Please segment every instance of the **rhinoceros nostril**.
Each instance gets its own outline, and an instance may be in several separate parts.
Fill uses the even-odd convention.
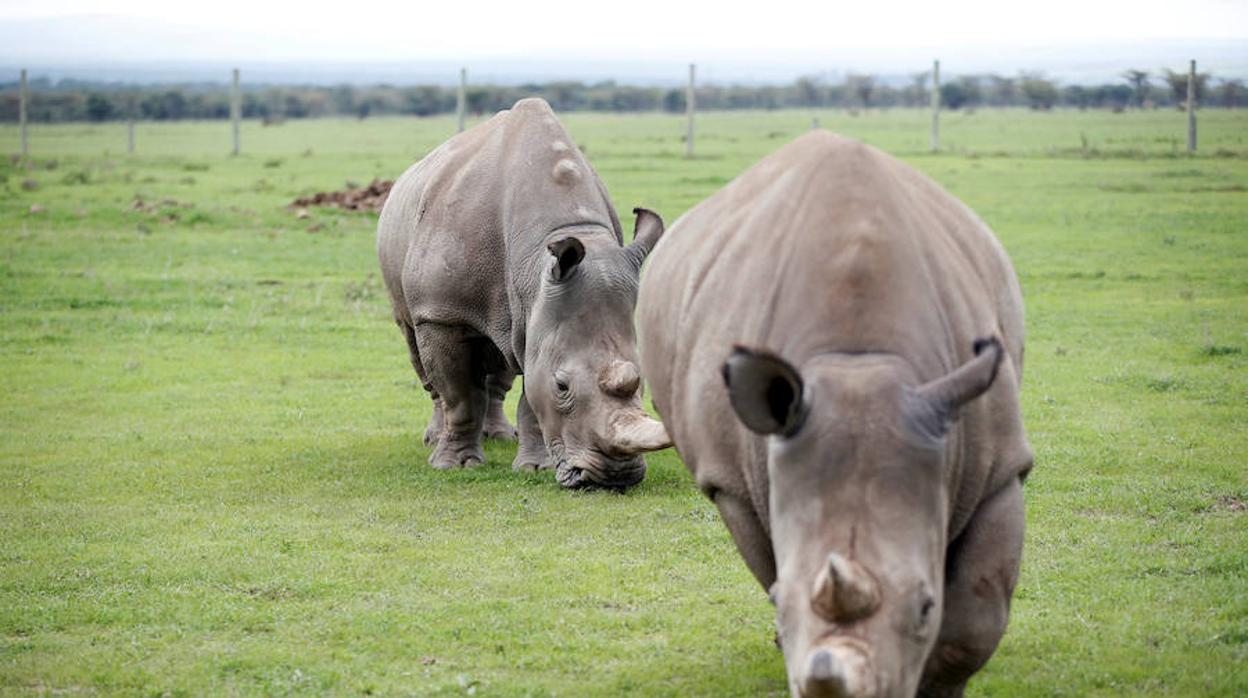
[[[586,484],[586,480],[583,469],[576,467],[570,467],[566,460],[559,462],[556,467],[556,481],[563,487],[571,489],[582,487]]]

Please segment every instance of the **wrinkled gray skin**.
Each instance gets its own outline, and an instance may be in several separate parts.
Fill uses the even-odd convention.
[[[960,695],[969,677],[989,659],[1004,631],[1020,561],[1024,519],[1022,483],[1033,462],[1018,408],[1024,340],[1021,295],[1012,267],[992,233],[975,215],[926,177],[876,149],[821,131],[808,134],[769,156],[676,222],[654,252],[640,290],[637,318],[644,373],[671,438],[703,492],[714,501],[747,564],[776,605],[778,634],[794,696]]]
[[[621,489],[640,482],[646,470],[642,453],[671,445],[661,424],[643,413],[632,317],[641,263],[664,230],[658,215],[639,208],[634,243],[623,248],[621,226],[602,184],[548,106],[541,99],[528,99],[446,142],[397,179],[380,216],[377,241],[382,273],[391,297],[394,316],[407,341],[413,365],[434,402],[434,413],[425,434],[434,468],[469,467],[483,463],[482,435],[515,438],[516,432],[503,416],[502,401],[517,373],[525,376],[518,412],[519,451],[512,465],[517,469],[554,468],[563,487],[598,486]]]

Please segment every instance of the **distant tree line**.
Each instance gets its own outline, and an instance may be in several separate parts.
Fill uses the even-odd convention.
[[[1187,73],[1128,70],[1119,82],[1097,85],[1063,85],[1038,73],[1022,73],[1013,77],[992,74],[960,75],[941,83],[942,107],[953,110],[996,107],[1111,109],[1182,107],[1186,99]],[[144,86],[36,79],[30,85],[29,119],[40,122],[141,120],[224,119],[229,117],[229,89],[219,84],[197,84]],[[867,109],[926,106],[931,102],[929,73],[914,73],[906,83],[888,82],[869,74],[852,74],[836,79],[806,75],[787,85],[704,85],[697,87],[697,107],[708,110],[807,108]],[[426,115],[450,113],[456,109],[457,89],[443,86],[250,86],[242,92],[242,116],[273,121],[323,116]],[[540,96],[558,111],[684,112],[685,89],[621,85],[611,81],[592,83],[560,81],[513,86],[471,85],[466,92],[468,111],[488,114],[506,108],[525,96]],[[1214,79],[1207,73],[1197,74],[1196,97],[1198,105],[1237,108],[1248,106],[1248,92],[1242,79]],[[0,84],[0,121],[15,121],[18,113],[17,83]]]

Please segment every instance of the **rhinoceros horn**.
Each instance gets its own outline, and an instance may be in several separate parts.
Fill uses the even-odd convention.
[[[874,696],[877,692],[869,654],[864,647],[851,640],[838,638],[817,644],[809,653],[798,684],[801,698],[866,698]]]
[[[874,612],[880,603],[880,594],[878,586],[873,577],[858,564],[833,551],[815,579],[811,600],[814,610],[822,617],[832,622],[843,623],[851,622],[867,616]]]
[[[611,456],[617,457],[629,457],[645,452],[658,450],[670,447],[672,443],[662,423],[649,417],[640,408],[620,410],[612,420],[607,439]]]
[[[617,360],[610,363],[602,372],[599,377],[599,386],[605,393],[617,397],[627,398],[633,396],[640,387],[641,378],[639,370],[635,363],[629,361]]]

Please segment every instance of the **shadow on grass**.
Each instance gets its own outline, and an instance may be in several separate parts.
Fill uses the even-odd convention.
[[[696,487],[673,448],[647,455],[647,476],[640,484],[622,493],[602,489],[564,490],[555,482],[553,471],[519,472],[509,467],[517,450],[516,444],[491,440],[485,442],[486,464],[474,468],[436,470],[428,464],[430,449],[422,443],[420,433],[414,430],[409,433],[366,434],[352,433],[345,439],[333,436],[318,437],[314,445],[291,453],[287,460],[288,471],[305,473],[305,485],[311,489],[328,479],[334,487],[349,487],[359,495],[393,493],[397,490],[408,490],[415,496],[431,488],[460,487],[476,489],[483,494],[524,491],[560,492],[570,497],[620,497],[642,499],[686,496],[696,492]]]

